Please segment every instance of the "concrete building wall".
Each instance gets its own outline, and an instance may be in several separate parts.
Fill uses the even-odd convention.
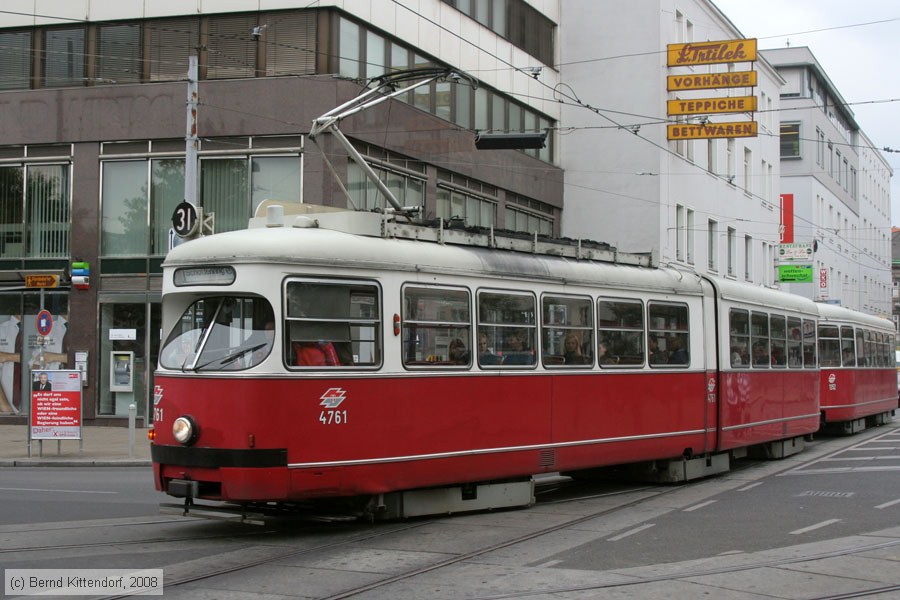
[[[742,34],[711,3],[698,0],[677,3],[669,0],[633,3],[624,12],[619,1],[573,1],[562,3],[560,40],[562,92],[572,95],[562,108],[560,147],[561,166],[566,170],[566,210],[561,223],[564,235],[602,239],[630,251],[654,250],[663,262],[681,263],[694,268],[764,284],[773,284],[772,258],[778,240],[779,206],[777,181],[779,174],[777,108],[781,77],[762,59],[754,64],[760,81],[756,89],[712,90],[671,93],[666,91],[667,74],[725,72],[729,67],[718,65],[669,70],[665,50],[669,43],[743,38]],[[760,136],[730,140],[676,142],[666,140],[666,99],[746,95],[758,95]],[[679,226],[679,206],[693,215],[693,227]],[[742,121],[748,116],[709,116],[711,121]],[[739,63],[734,70],[750,70],[750,63]],[[729,227],[734,250],[729,254]],[[699,115],[685,120],[697,124]]]
[[[855,121],[854,114],[808,47],[796,47],[763,51],[764,56],[785,76],[786,84],[782,91],[782,124],[799,125],[799,155],[782,158],[782,192],[795,194],[795,242],[817,244],[814,259],[815,279],[814,284],[788,283],[783,286],[787,291],[817,300],[836,303],[857,310],[886,317],[890,315],[890,188],[891,168]],[[828,281],[824,287],[819,283],[823,270]],[[822,88],[812,93],[811,88]]]
[[[515,94],[519,100],[556,119],[559,112],[558,103],[554,101],[552,91],[559,82],[558,73],[551,68],[544,68],[538,81],[523,69],[540,64],[534,58],[493,32],[441,0],[402,0],[395,2],[380,0],[322,0],[312,4],[299,0],[128,0],[100,3],[95,0],[9,0],[6,13],[0,15],[0,27],[14,27],[70,24],[74,22],[128,20],[255,11],[272,11],[303,8],[336,8],[365,22],[457,68],[474,75],[487,84],[504,92]],[[529,4],[551,20],[558,23],[560,0],[529,0]]]
[[[159,338],[160,251],[146,256],[111,256],[103,247],[104,224],[104,171],[110,163],[165,158],[183,160],[185,147],[187,82],[175,81],[130,84],[107,81],[74,81],[69,87],[4,90],[0,94],[4,126],[0,134],[0,166],[40,165],[43,150],[66,175],[70,193],[69,254],[54,261],[53,268],[63,273],[72,260],[91,263],[91,287],[87,290],[60,290],[59,314],[70,315],[66,336],[70,368],[76,351],[89,353],[84,412],[87,422],[116,423],[132,399],[138,404],[138,416],[146,425],[152,396],[152,375]],[[304,201],[345,207],[349,203],[322,158],[327,156],[344,182],[348,180],[348,156],[329,134],[320,137],[322,153],[306,139],[300,159],[295,148],[309,131],[312,120],[360,93],[360,81],[339,77],[320,69],[318,74],[200,80],[199,86],[198,131],[205,160],[214,159],[213,152],[249,154],[247,143],[259,142],[262,148],[283,148],[300,163]],[[562,171],[552,164],[516,150],[481,152],[474,147],[474,131],[403,102],[388,102],[342,121],[341,131],[356,143],[368,146],[377,160],[413,163],[422,184],[427,216],[434,216],[438,185],[485,191],[496,199],[501,225],[507,200],[528,212],[533,201],[558,211],[562,208]],[[558,113],[551,91],[557,74],[545,64],[538,80],[520,69],[536,63],[534,59],[494,33],[438,0],[405,3],[411,10],[385,2],[326,2],[319,5],[346,9],[365,23],[377,22],[405,45],[416,39],[420,50],[447,64],[472,70],[475,76],[533,108]],[[155,1],[111,3],[28,0],[0,15],[0,29],[76,22],[143,18],[229,11],[270,10],[307,7],[309,2],[177,2]],[[135,366],[135,395],[113,398],[105,387],[107,355],[133,345],[142,359]],[[27,318],[31,294],[11,285],[23,267],[46,266],[28,255],[15,261],[0,261],[0,300],[17,296],[16,307],[24,305]],[[108,330],[117,327],[135,331],[136,339],[111,341]],[[322,43],[327,44],[336,20],[320,19]],[[7,412],[2,418],[20,421],[25,417]],[[4,305],[4,315],[20,314]],[[472,43],[485,45],[486,51],[476,50]],[[167,226],[151,220],[152,228]],[[28,18],[10,12],[31,13]]]

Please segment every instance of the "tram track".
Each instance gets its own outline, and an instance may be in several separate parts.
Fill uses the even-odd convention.
[[[61,544],[29,547],[24,546],[0,549],[0,554],[17,554],[62,550],[74,550],[94,548],[114,547],[132,545],[160,544],[203,541],[219,539],[237,538],[264,534],[271,532],[258,530],[244,533],[234,533],[200,536],[188,536],[169,538],[154,538],[148,539],[69,544]]]
[[[689,570],[650,577],[637,577],[633,574],[623,575],[623,580],[593,585],[549,588],[525,592],[518,592],[475,597],[470,600],[503,600],[523,598],[536,595],[585,592],[645,585],[654,583],[669,582],[699,577],[732,574],[766,568],[777,568],[793,564],[799,564],[832,558],[839,558],[876,550],[900,546],[900,539],[864,545],[849,549],[838,550],[791,558],[782,558],[754,562],[743,565],[735,565],[713,568]],[[900,584],[825,596],[808,597],[807,600],[838,600],[863,597],[900,590]]]
[[[556,504],[591,500],[606,496],[649,491],[653,492],[631,501],[487,546],[468,551],[446,559],[334,594],[321,597],[321,600],[341,600],[364,594],[397,583],[409,580],[433,571],[455,565],[483,555],[526,542],[602,517],[606,517],[648,501],[681,490],[682,486],[651,486],[620,491],[609,494],[591,494],[539,502],[539,504]],[[830,552],[789,560],[780,559],[739,566],[732,566],[713,569],[700,569],[684,573],[646,578],[636,581],[631,577],[626,581],[595,586],[547,589],[536,592],[483,597],[478,600],[526,597],[539,594],[575,592],[679,580],[684,578],[735,573],[759,568],[774,567],[854,554],[900,545],[900,539],[846,550]],[[777,464],[752,462],[741,464],[732,471],[751,471],[758,467],[769,467],[765,475],[769,476],[798,468],[798,462],[802,464],[819,460],[821,453],[830,454],[829,444],[818,442],[819,448],[800,459]],[[855,592],[851,595],[835,595],[812,600],[839,600],[843,598],[862,597],[899,589],[890,586]],[[206,577],[197,577],[193,581]]]
[[[71,551],[80,549],[145,544],[161,544],[255,537],[259,542],[247,558],[231,548],[185,563],[166,566],[166,589],[183,593],[193,583],[305,556],[313,558],[332,550],[378,540],[390,543],[392,536],[451,519],[441,518],[378,524],[373,531],[368,525],[342,523],[338,529],[319,523],[307,523],[302,530],[304,540],[296,538],[301,529],[291,530],[284,527],[247,528],[244,532],[234,528],[212,535],[185,535],[169,538],[54,545],[11,548],[0,551],[4,554],[32,552],[46,550]],[[595,519],[611,516],[644,503],[693,486],[635,486],[599,493],[589,485],[558,478],[537,489],[537,506],[549,506],[597,500],[614,496],[637,494],[636,498],[556,524],[438,559],[428,564],[355,587],[320,596],[321,600],[336,600],[358,596],[471,560],[490,553],[534,540]],[[602,585],[572,586],[479,597],[479,600],[498,600],[504,598],[526,598],[535,594],[576,593],[681,580],[688,578],[738,573],[754,569],[770,568],[856,554],[900,545],[899,539],[845,549],[785,559],[752,562],[715,568],[700,568],[643,578],[625,574],[622,581],[605,581]],[[802,467],[834,452],[827,439],[808,452],[778,463],[752,461],[735,466],[733,473],[760,471],[758,477],[767,477]],[[900,586],[884,586],[876,588],[819,597],[812,600],[840,600],[844,598],[859,598],[898,591]],[[115,523],[117,527],[131,525],[142,528],[148,525],[175,524],[179,522],[149,519],[130,523]],[[298,548],[295,544],[310,540],[306,534],[326,536],[325,542]],[[63,526],[59,530],[71,530],[79,527]],[[94,523],[86,527],[95,528],[103,525]],[[507,512],[527,514],[527,510]],[[108,600],[125,596],[108,596]]]
[[[324,596],[322,600],[337,600],[350,597],[475,558],[482,555],[525,542],[598,518],[635,506],[650,499],[665,495],[681,488],[674,487],[665,488],[653,487],[618,491],[607,494],[596,494],[553,501],[555,503],[584,501],[602,496],[621,495],[638,491],[645,492],[649,489],[655,493],[647,494],[623,504],[612,507],[531,532],[500,542],[479,548],[400,574],[332,595]],[[227,567],[180,578],[166,579],[167,589],[214,577],[228,574],[294,557],[379,538],[384,538],[394,534],[434,523],[435,518],[416,522],[400,528],[370,533],[337,542],[285,552],[279,552],[267,557],[247,561]],[[107,599],[120,598],[116,596]]]

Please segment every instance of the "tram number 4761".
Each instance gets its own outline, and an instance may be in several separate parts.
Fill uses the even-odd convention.
[[[342,425],[347,424],[348,415],[346,410],[324,410],[320,412],[319,421],[324,425]]]

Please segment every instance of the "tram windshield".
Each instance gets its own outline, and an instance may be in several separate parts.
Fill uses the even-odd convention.
[[[218,296],[200,299],[189,306],[171,330],[160,352],[160,366],[170,369],[203,371],[240,370],[249,368],[263,361],[271,353],[274,337],[274,315],[270,303],[263,298]]]

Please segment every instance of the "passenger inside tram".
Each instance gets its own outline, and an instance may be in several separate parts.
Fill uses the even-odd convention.
[[[325,340],[318,341],[305,341],[293,342],[292,347],[293,354],[292,359],[292,365],[297,366],[339,366],[342,364],[337,351],[333,343]]]
[[[465,345],[465,342],[459,338],[455,338],[450,343],[448,349],[449,356],[451,364],[460,365],[468,365],[470,361],[470,354]]]
[[[769,363],[769,356],[766,342],[757,342],[753,344],[753,366],[767,366]]]
[[[669,345],[672,349],[671,353],[668,360],[668,364],[685,365],[689,364],[689,356],[687,351],[684,346],[684,342],[679,334],[669,338]]]
[[[504,354],[503,361],[503,365],[530,365],[534,363],[534,354],[527,346],[525,333],[517,330],[511,333],[507,339],[507,350]]]
[[[651,365],[665,364],[668,358],[666,354],[659,346],[659,341],[656,336],[651,335],[648,339],[648,360]]]
[[[583,365],[588,362],[583,353],[581,347],[581,341],[576,333],[570,332],[564,337],[564,352],[563,356],[565,365]]]
[[[598,344],[598,358],[599,364],[603,365],[607,365],[614,364],[618,361],[610,354],[609,347],[609,342],[605,339],[601,339]]]
[[[502,358],[493,353],[492,349],[490,347],[488,338],[486,334],[483,333],[479,335],[478,342],[478,359],[480,365],[498,365],[502,363]]]

